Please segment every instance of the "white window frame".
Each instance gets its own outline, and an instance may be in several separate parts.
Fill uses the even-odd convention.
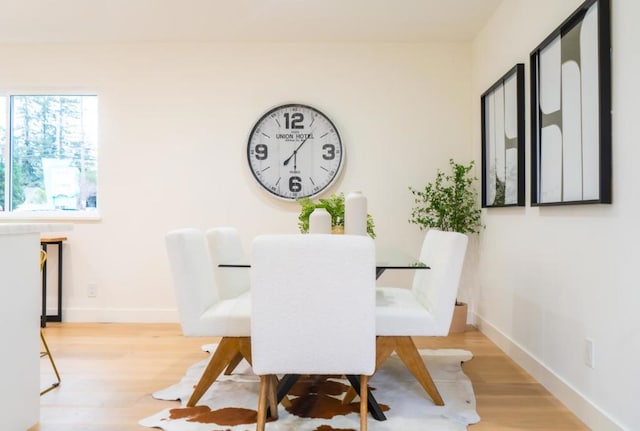
[[[96,160],[98,175],[96,179],[96,196],[99,196],[99,188],[100,177],[99,172],[100,134],[100,94],[96,91],[81,89],[76,91],[64,90],[52,90],[32,89],[8,90],[2,89],[0,93],[0,97],[5,98],[6,110],[5,122],[6,128],[5,147],[0,155],[5,163],[5,196],[9,196],[11,179],[10,158],[11,135],[10,128],[11,113],[10,100],[11,96],[63,96],[67,95],[86,96],[96,96],[98,105],[97,134],[97,151],[98,155]],[[0,213],[0,222],[9,221],[41,222],[46,221],[96,221],[101,220],[100,209],[100,200],[98,199],[95,208],[75,211],[61,210],[44,210],[32,211],[28,210],[18,211],[10,211],[4,208],[6,202],[0,202],[3,209]]]

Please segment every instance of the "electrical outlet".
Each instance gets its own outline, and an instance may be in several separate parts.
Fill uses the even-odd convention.
[[[592,339],[587,338],[586,340],[585,338],[585,346],[584,357],[585,365],[586,365],[591,368],[595,368],[595,356],[594,343]]]
[[[88,297],[93,298],[97,297],[97,283],[93,282],[89,282],[87,286],[87,293]]]

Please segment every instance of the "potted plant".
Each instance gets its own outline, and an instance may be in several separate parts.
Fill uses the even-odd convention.
[[[300,213],[298,217],[299,222],[298,225],[301,233],[307,233],[309,230],[309,218],[312,212],[317,208],[325,208],[331,217],[332,229],[333,233],[344,233],[344,227],[345,198],[343,193],[339,194],[333,194],[327,198],[321,198],[315,201],[307,197],[298,200],[301,207]],[[375,227],[373,219],[371,215],[367,213],[367,233],[373,238],[375,238]]]
[[[438,169],[434,182],[427,184],[423,190],[416,189],[410,186],[409,189],[413,195],[416,206],[412,210],[409,222],[417,224],[421,230],[434,228],[444,231],[453,231],[468,234],[479,233],[482,226],[480,217],[481,211],[478,205],[478,196],[474,183],[478,180],[470,174],[474,166],[474,160],[465,166],[457,163],[450,159],[449,163],[451,170],[449,174]],[[463,332],[465,327],[468,308],[467,304],[456,300],[450,332]]]

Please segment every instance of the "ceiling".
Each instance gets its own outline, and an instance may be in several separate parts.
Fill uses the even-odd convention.
[[[394,42],[469,41],[474,37],[503,0],[0,0],[0,43],[115,42],[329,42]]]

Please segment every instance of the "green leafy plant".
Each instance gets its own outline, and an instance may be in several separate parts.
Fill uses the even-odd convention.
[[[473,186],[477,178],[473,177],[470,173],[474,165],[474,160],[468,165],[459,164],[450,159],[451,173],[446,173],[438,170],[434,182],[427,184],[423,190],[419,190],[410,186],[409,189],[413,195],[416,206],[413,208],[409,222],[416,224],[422,229],[435,228],[445,231],[454,231],[462,233],[478,233],[482,227],[480,216],[481,212],[477,200],[477,191]]]
[[[339,226],[344,226],[345,200],[344,193],[333,194],[327,198],[321,198],[314,202],[310,197],[298,199],[301,209],[298,218],[299,222],[298,225],[301,233],[307,233],[309,230],[309,218],[312,212],[317,208],[325,208],[331,217],[332,227]],[[375,225],[371,215],[367,213],[367,233],[373,238],[375,238]]]

